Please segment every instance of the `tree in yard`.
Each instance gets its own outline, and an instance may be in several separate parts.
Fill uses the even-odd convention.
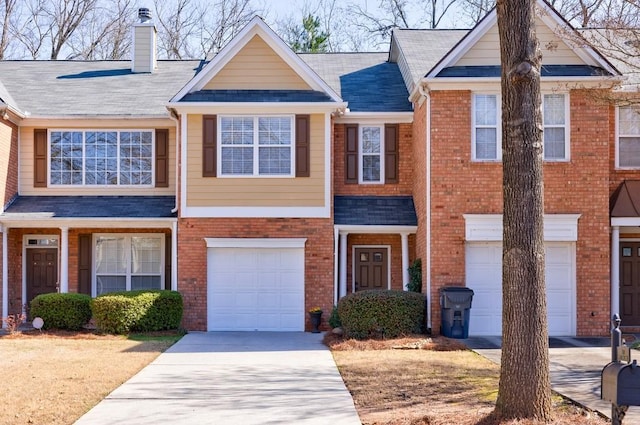
[[[503,303],[502,356],[496,412],[499,416],[509,418],[533,418],[544,421],[551,420],[551,390],[549,373],[547,313],[545,288],[543,227],[542,122],[540,84],[541,55],[535,29],[536,0],[497,0],[497,11],[501,56],[503,199]]]
[[[309,14],[303,17],[301,26],[299,25],[288,28],[287,41],[293,50],[297,52],[312,53],[326,52],[329,34],[321,30],[320,18]]]
[[[0,3],[0,17],[2,17],[2,26],[0,30],[0,60],[4,59],[9,46],[11,29],[11,20],[15,10],[17,0],[2,0]]]

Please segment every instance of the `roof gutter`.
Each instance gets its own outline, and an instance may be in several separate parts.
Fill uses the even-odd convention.
[[[179,147],[181,143],[180,134],[180,121],[179,116],[175,110],[171,108],[167,108],[169,111],[170,116],[168,117],[175,123],[176,129],[176,146],[175,169],[175,205],[171,212],[172,213],[176,213],[179,208],[179,193],[178,189],[179,185],[179,177],[178,173],[179,167]]]
[[[5,120],[9,120],[10,118],[9,113],[10,113],[22,119],[23,119],[27,116],[24,113],[10,105],[6,104],[2,104],[1,106],[0,104],[0,116]]]

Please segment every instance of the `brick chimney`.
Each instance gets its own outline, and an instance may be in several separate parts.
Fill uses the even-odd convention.
[[[152,19],[150,10],[147,8],[138,8],[138,14],[139,22],[135,23],[133,27],[132,67],[133,73],[153,73],[157,66],[156,50],[157,46],[157,29]]]

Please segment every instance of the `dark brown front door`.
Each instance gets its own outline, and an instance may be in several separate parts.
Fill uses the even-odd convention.
[[[620,306],[619,306],[622,325],[640,325],[640,242],[621,242],[620,247]]]
[[[387,248],[355,248],[355,291],[375,289],[388,289],[388,255]]]
[[[58,250],[54,248],[30,248],[26,250],[26,274],[27,300],[29,303],[38,295],[45,293],[57,292],[58,273],[57,256]]]

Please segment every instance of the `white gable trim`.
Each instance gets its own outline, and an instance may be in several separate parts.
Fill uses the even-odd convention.
[[[598,52],[590,46],[577,46],[569,40],[562,36],[562,32],[576,33],[575,29],[568,23],[551,7],[543,0],[536,1],[540,19],[573,50],[575,54],[583,60],[588,65],[597,66],[601,67],[614,75],[620,75],[620,72],[614,67]],[[452,66],[460,60],[478,41],[482,37],[495,25],[497,25],[497,15],[496,8],[495,8],[488,14],[425,76],[428,79],[436,77],[444,68]]]
[[[342,102],[340,96],[309,67],[260,17],[256,16],[215,56],[213,60],[206,65],[201,72],[191,80],[170,101],[176,102],[183,98],[188,93],[200,90],[219,72],[223,69],[232,58],[236,56],[255,35],[259,36],[314,90],[323,92],[336,102]]]
[[[465,241],[502,241],[503,235],[502,214],[464,214],[465,224]],[[581,214],[544,214],[544,241],[574,242],[578,240],[578,220]]]

